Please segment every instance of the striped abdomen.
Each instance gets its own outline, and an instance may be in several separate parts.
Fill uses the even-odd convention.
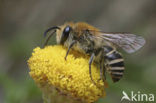
[[[121,55],[121,54],[111,47],[106,46],[105,48],[104,46],[104,50],[106,54],[105,55],[105,60],[107,61],[108,69],[109,67],[108,71],[110,74],[112,78],[113,82],[117,82],[118,81],[122,78],[124,71],[124,61]]]

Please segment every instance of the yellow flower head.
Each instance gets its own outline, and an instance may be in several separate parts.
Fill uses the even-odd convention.
[[[92,75],[94,80],[97,81],[97,85],[94,85],[91,80],[89,74],[89,64],[88,66],[89,57],[79,53],[75,51],[70,51],[66,61],[64,58],[66,54],[66,48],[56,45],[58,46],[48,46],[43,49],[39,48],[40,47],[35,48],[30,59],[29,58],[28,63],[30,70],[30,75],[44,92],[46,91],[46,94],[43,95],[49,95],[53,87],[62,93],[67,95],[73,98],[78,99],[82,101],[89,102],[87,103],[93,102],[97,100],[101,97],[105,96],[104,84],[100,79],[99,81],[100,76],[100,72],[99,71],[93,63],[92,68]]]

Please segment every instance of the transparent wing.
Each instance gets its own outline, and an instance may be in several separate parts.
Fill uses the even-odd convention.
[[[101,38],[105,40],[109,41],[122,48],[122,49],[128,53],[132,53],[136,51],[142,47],[145,43],[145,39],[143,37],[132,34],[126,33],[99,33],[101,34],[96,36],[97,38]]]

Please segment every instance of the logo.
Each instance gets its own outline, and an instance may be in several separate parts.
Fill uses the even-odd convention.
[[[136,92],[132,91],[131,92],[129,96],[124,90],[122,93],[123,95],[121,99],[121,101],[127,100],[128,101],[146,101],[150,102],[154,101],[154,94],[149,94],[141,93],[140,91]]]

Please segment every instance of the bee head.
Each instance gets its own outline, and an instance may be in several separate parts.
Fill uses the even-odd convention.
[[[72,29],[70,26],[66,26],[63,31],[60,39],[60,44],[62,44],[63,45],[65,41],[66,41],[69,36],[70,33]]]

